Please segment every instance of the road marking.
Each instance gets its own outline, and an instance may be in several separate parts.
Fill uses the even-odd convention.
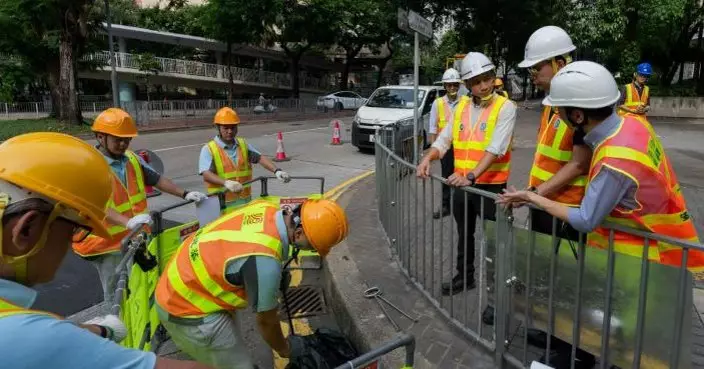
[[[186,148],[201,146],[208,144],[207,143],[202,143],[194,144],[169,147],[159,149],[151,150],[153,152],[161,152],[175,150],[179,149]],[[329,127],[320,127],[318,128],[304,129],[300,130],[286,131],[282,131],[282,133],[290,134],[291,133],[296,133],[312,131],[326,129]],[[260,137],[264,137],[277,136],[278,132],[276,133],[263,135]]]
[[[350,185],[359,181],[373,174],[375,171],[368,171],[345,181],[339,184],[326,192],[323,196],[330,200],[335,201],[341,196]],[[291,320],[295,334],[303,336],[313,334],[313,329],[310,324],[308,319],[304,318],[295,318]],[[290,270],[291,279],[288,287],[295,287],[300,285],[303,279],[303,270],[299,269]],[[288,358],[282,358],[272,349],[274,365],[274,369],[285,369],[289,362]],[[288,320],[279,321],[284,337],[288,336],[290,332]]]

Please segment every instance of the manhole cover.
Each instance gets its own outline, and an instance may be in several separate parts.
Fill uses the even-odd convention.
[[[282,312],[282,317],[285,319],[287,306],[291,313],[291,318],[297,318],[317,315],[326,313],[326,306],[324,296],[321,289],[315,286],[298,286],[296,287],[289,287],[286,294],[288,305],[284,302]]]

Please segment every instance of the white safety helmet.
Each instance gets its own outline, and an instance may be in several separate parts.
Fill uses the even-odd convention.
[[[544,60],[567,54],[576,49],[569,35],[562,28],[555,26],[545,26],[535,31],[530,37],[526,44],[524,58],[524,60],[517,65],[521,68],[528,68]]]
[[[614,105],[620,98],[620,92],[615,80],[610,72],[600,64],[589,61],[578,61],[567,65],[563,68],[553,77],[549,94],[543,101],[543,105],[558,107],[571,107],[593,109]]]
[[[442,83],[461,83],[460,74],[456,69],[452,68],[448,68],[443,74],[442,79]]]
[[[469,52],[462,60],[461,64],[462,78],[463,80],[467,80],[487,72],[495,69],[495,66],[487,56],[481,53],[477,52]]]

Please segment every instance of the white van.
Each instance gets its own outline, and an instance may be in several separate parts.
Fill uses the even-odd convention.
[[[374,149],[374,131],[379,127],[388,125],[404,119],[412,118],[414,114],[413,109],[413,86],[403,85],[392,85],[378,88],[369,98],[366,103],[358,109],[353,121],[352,130],[352,145],[360,149]],[[440,86],[418,86],[418,97],[421,117],[418,134],[423,137],[423,145],[427,145],[427,132],[429,125],[429,115],[433,102],[444,89]]]

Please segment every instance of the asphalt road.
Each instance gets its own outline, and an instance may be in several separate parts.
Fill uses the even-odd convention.
[[[242,125],[239,133],[266,155],[273,155],[276,150],[276,132],[284,132],[284,146],[290,161],[281,163],[280,167],[293,175],[325,177],[327,189],[375,167],[373,155],[359,152],[349,144],[348,133],[343,127],[343,140],[345,144],[341,146],[330,146],[332,131],[327,120],[278,123],[265,123]],[[659,121],[654,125],[674,165],[694,220],[701,235],[704,235],[704,157],[704,125],[671,123]],[[65,315],[69,315],[100,302],[102,293],[97,274],[91,265],[72,254],[68,254],[54,282],[38,286],[40,293],[35,308],[42,309]],[[147,148],[157,153],[163,161],[166,175],[182,186],[189,189],[203,189],[202,182],[197,172],[198,155],[201,148],[215,133],[213,129],[150,134],[137,137],[132,144],[133,149]],[[518,186],[525,186],[535,144],[535,138],[539,116],[537,111],[519,109],[511,181]],[[293,195],[302,195],[317,192],[317,182],[294,181],[286,185],[274,182],[269,188],[270,194]],[[166,213],[165,218],[176,221],[186,221],[195,219],[194,206],[186,206]],[[149,200],[151,209],[157,209],[181,200],[166,194]],[[266,171],[259,167],[255,167],[254,176],[267,175]],[[342,118],[344,123],[351,124],[351,118]],[[253,188],[254,196],[258,194],[257,188]]]

